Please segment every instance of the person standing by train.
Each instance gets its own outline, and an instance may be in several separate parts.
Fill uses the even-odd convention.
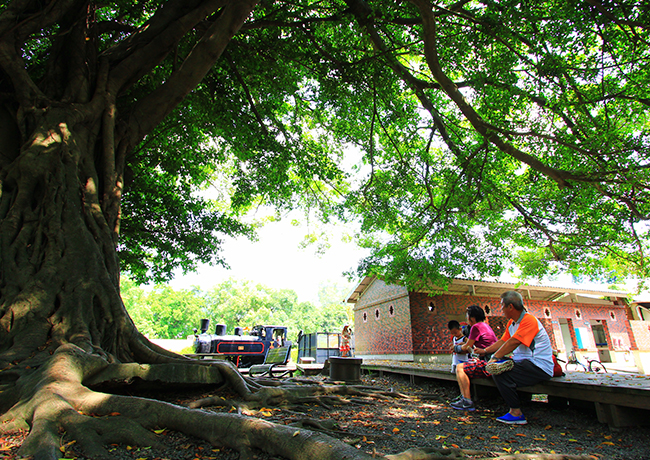
[[[351,357],[351,351],[350,342],[352,333],[349,325],[345,325],[342,331],[340,338],[340,357]]]

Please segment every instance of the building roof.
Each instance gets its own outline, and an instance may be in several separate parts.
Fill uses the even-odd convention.
[[[607,289],[591,289],[575,286],[569,287],[516,284],[512,283],[469,280],[454,278],[445,289],[432,286],[429,291],[455,295],[466,295],[498,298],[504,291],[513,290],[521,293],[524,299],[550,301],[557,301],[599,304],[611,304],[611,302],[603,298],[628,298],[630,293],[623,291],[618,291]],[[360,281],[355,289],[350,293],[346,299],[348,303],[356,303],[364,292],[377,277],[367,276]]]

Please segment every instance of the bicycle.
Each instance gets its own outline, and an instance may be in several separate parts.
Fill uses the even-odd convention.
[[[583,357],[587,360],[588,364],[587,366],[583,363],[578,360],[576,355],[575,350],[571,350],[569,354],[566,362],[558,358],[557,360],[565,363],[565,367],[566,371],[578,371],[581,367],[584,372],[603,373],[608,373],[605,367],[598,359],[591,359],[586,356]]]

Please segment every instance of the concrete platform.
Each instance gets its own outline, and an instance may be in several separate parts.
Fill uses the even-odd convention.
[[[302,372],[306,376],[311,376],[320,374],[324,368],[324,364],[310,363],[296,363],[296,368]]]

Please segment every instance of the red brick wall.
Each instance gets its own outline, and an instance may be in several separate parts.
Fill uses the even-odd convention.
[[[501,339],[505,331],[508,320],[503,316],[491,315],[487,317],[486,322],[491,326],[497,337],[497,339]]]
[[[580,303],[526,301],[527,309],[538,318],[548,320],[553,331],[554,335],[548,334],[552,337],[554,348],[566,352],[560,330],[559,319],[567,319],[572,340],[572,346],[577,349],[576,328],[582,330],[583,349],[596,349],[590,322],[596,320],[602,324],[606,334],[607,345],[610,350],[614,349],[613,337],[627,344],[631,341],[625,306],[612,304],[608,305],[596,305]],[[545,324],[548,332],[548,324]]]
[[[422,293],[411,293],[407,295],[406,289],[400,286],[388,285],[376,279],[363,294],[355,306],[355,333],[356,353],[360,355],[425,355],[448,354],[451,340],[447,326],[448,320],[464,317],[468,305],[478,304],[488,312],[486,321],[494,330],[499,339],[505,330],[506,319],[501,315],[500,298],[453,295],[430,296]],[[627,338],[630,330],[624,306],[540,301],[525,300],[525,304],[529,312],[539,318],[547,331],[555,349],[563,350],[559,319],[567,319],[574,347],[576,343],[574,327],[585,329],[587,339],[591,331],[590,320],[602,320],[607,336],[608,345],[612,349],[612,336]],[[594,346],[592,336],[591,343],[583,344],[590,349]]]
[[[447,325],[450,320],[459,317],[465,318],[467,307],[473,304],[477,304],[483,307],[494,299],[477,297],[442,295],[432,297],[422,293],[410,293],[410,301],[412,318],[413,340],[414,347],[413,354],[448,354],[451,340]],[[491,325],[490,321],[486,321]]]
[[[361,297],[354,307],[355,325],[355,354],[360,355],[412,355],[413,351],[411,316],[408,293],[405,288],[393,285],[386,285],[382,280],[374,280]]]

